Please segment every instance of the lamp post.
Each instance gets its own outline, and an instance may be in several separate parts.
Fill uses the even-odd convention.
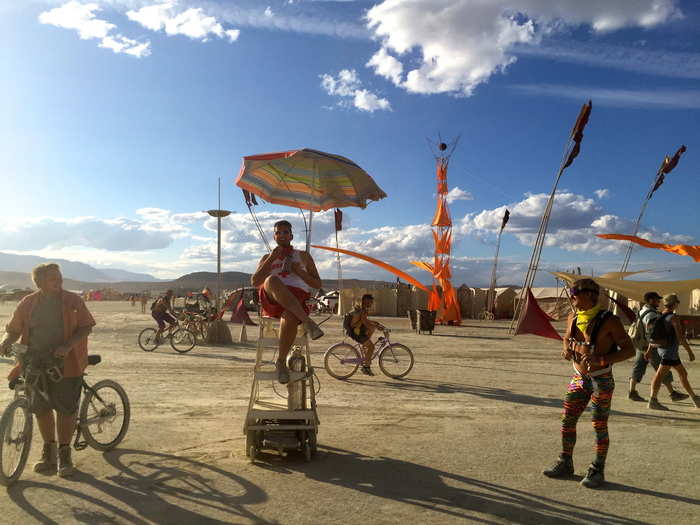
[[[221,279],[221,219],[230,215],[232,213],[227,210],[218,209],[214,210],[207,210],[207,213],[211,216],[217,218],[217,282],[216,305],[217,313],[220,309]]]
[[[220,299],[221,295],[221,222],[222,218],[229,216],[231,211],[221,209],[221,186],[219,177],[218,184],[218,209],[207,210],[208,215],[217,218],[217,280],[215,305],[217,317],[221,307]],[[231,336],[227,326],[222,321],[217,318],[211,325],[207,338],[208,342],[213,343],[231,343]]]

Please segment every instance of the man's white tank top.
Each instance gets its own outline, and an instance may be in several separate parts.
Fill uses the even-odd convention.
[[[272,263],[270,275],[276,276],[287,286],[295,287],[303,290],[310,293],[310,287],[305,283],[301,277],[294,273],[290,273],[284,272],[284,260],[278,258]],[[305,269],[305,265],[301,258],[301,251],[294,249],[292,255],[292,261],[300,264]]]

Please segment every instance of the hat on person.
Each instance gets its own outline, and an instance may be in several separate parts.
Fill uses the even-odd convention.
[[[676,304],[681,303],[680,302],[677,295],[675,294],[668,294],[663,297],[663,302],[664,306],[672,306]]]
[[[657,299],[662,299],[662,296],[658,294],[658,293],[654,291],[651,291],[644,294],[644,301],[648,303],[649,301]]]

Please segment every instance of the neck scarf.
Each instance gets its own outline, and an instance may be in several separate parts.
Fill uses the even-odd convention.
[[[288,245],[290,246],[283,248],[283,249],[279,257],[280,260],[284,260],[285,258],[290,257],[293,255],[294,249],[292,245]]]
[[[576,310],[577,318],[576,325],[581,331],[584,335],[586,332],[586,330],[590,322],[602,309],[601,305],[597,305],[592,308],[587,310]]]

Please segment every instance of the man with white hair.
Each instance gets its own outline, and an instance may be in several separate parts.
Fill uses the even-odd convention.
[[[0,352],[7,355],[12,344],[18,340],[28,346],[28,354],[48,362],[57,357],[62,365],[63,377],[58,381],[48,381],[48,400],[36,395],[30,409],[35,415],[44,444],[41,460],[34,465],[35,472],[46,474],[57,474],[63,478],[76,472],[71,459],[70,441],[74,431],[82,384],[82,376],[87,364],[87,338],[96,322],[80,296],[62,289],[62,277],[59,266],[53,263],[39,265],[32,270],[32,278],[38,290],[22,299],[17,306],[10,322],[6,327],[6,334],[0,345]],[[22,373],[18,364],[11,372],[9,378],[12,382]]]

